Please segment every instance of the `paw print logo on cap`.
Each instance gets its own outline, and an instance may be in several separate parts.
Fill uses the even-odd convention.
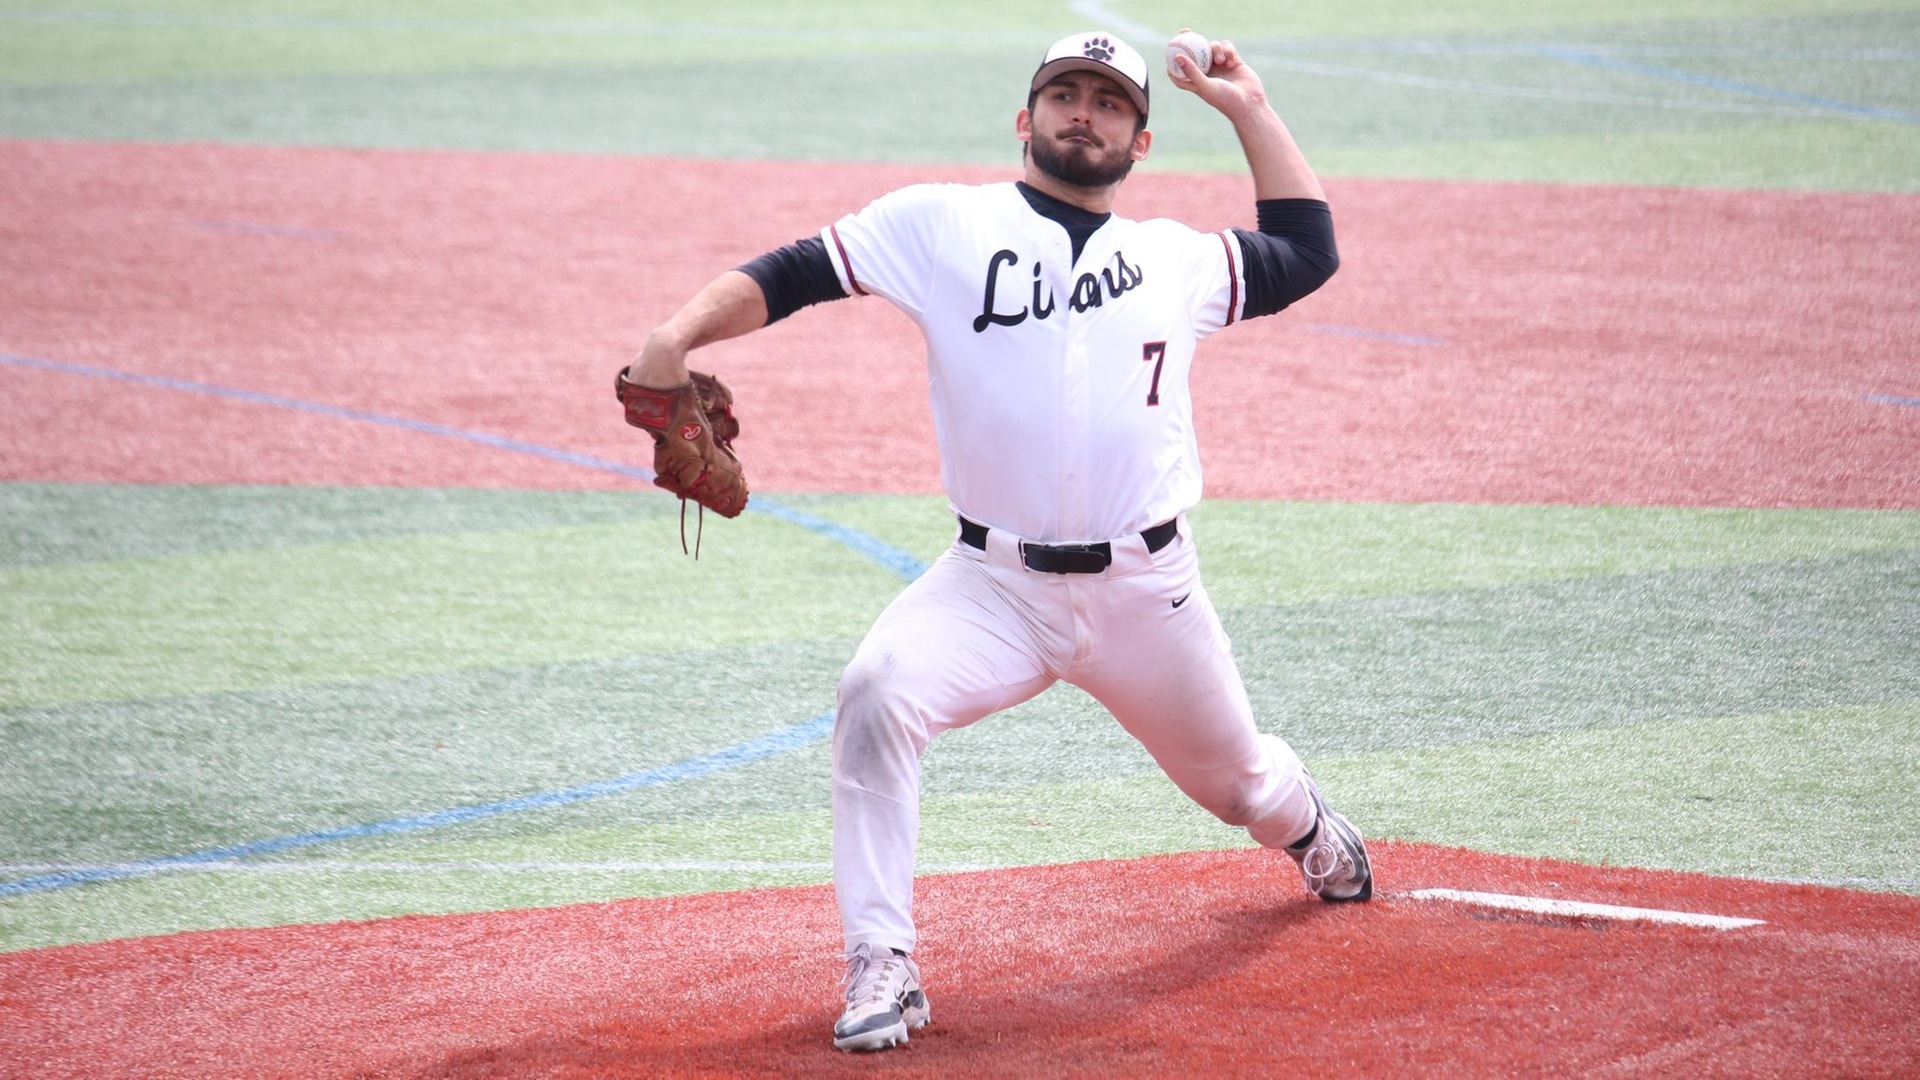
[[[1072,71],[1087,71],[1115,79],[1143,116],[1148,111],[1148,74],[1144,59],[1121,39],[1110,32],[1094,30],[1076,33],[1060,39],[1050,47],[1030,82],[1030,89],[1037,93],[1051,80]]]

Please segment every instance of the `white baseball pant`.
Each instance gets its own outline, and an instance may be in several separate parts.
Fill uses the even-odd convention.
[[[1098,574],[1051,574],[1026,569],[1015,537],[994,529],[983,551],[958,541],[888,606],[867,634],[840,680],[832,750],[834,880],[848,951],[863,943],[911,952],[917,942],[911,907],[919,814],[920,758],[934,736],[1028,700],[1061,679],[1086,690],[1116,717],[1184,793],[1227,824],[1245,827],[1256,842],[1275,849],[1300,840],[1314,822],[1302,761],[1281,738],[1259,733],[1229,641],[1199,577],[1197,556],[1182,519],[1177,537],[1155,553],[1139,535],[1112,542],[1112,565]]]

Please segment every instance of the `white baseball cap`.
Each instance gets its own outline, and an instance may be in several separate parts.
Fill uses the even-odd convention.
[[[1030,89],[1037,91],[1063,72],[1079,70],[1089,71],[1112,78],[1127,93],[1143,116],[1148,112],[1148,67],[1142,56],[1114,34],[1096,31],[1075,34],[1060,40],[1051,47],[1033,77]]]

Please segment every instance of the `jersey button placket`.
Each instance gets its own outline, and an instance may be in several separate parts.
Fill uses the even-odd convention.
[[[1066,341],[1063,356],[1060,426],[1057,438],[1060,465],[1059,516],[1065,537],[1078,541],[1095,542],[1112,538],[1089,535],[1092,516],[1089,496],[1091,457],[1090,404],[1092,392],[1090,382],[1092,366],[1089,352],[1088,329],[1092,321],[1092,312],[1080,313],[1064,307]]]

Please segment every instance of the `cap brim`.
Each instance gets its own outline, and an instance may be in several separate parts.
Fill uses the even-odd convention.
[[[1072,71],[1084,71],[1106,77],[1124,90],[1142,115],[1149,113],[1148,97],[1146,91],[1112,65],[1085,57],[1066,57],[1042,65],[1036,72],[1030,88],[1036,92],[1061,74]]]

